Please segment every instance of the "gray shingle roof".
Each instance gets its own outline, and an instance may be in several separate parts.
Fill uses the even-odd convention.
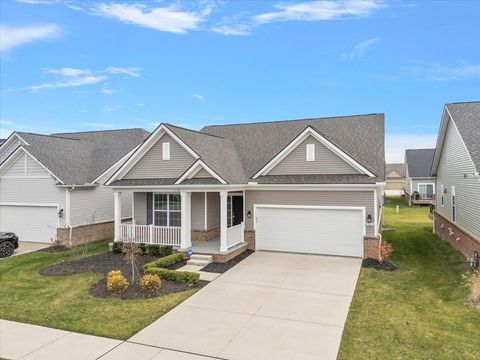
[[[405,164],[403,163],[389,163],[391,164],[386,164],[386,167],[385,174],[388,178],[388,174],[392,172],[393,171],[395,172],[402,177],[406,176],[405,175]]]
[[[315,129],[376,175],[376,182],[385,180],[384,141],[384,114],[368,114],[362,115],[281,121],[227,125],[219,125],[207,126],[200,130],[201,132],[232,140],[245,169],[245,174],[249,179],[255,174],[305,129],[309,126]]]
[[[463,103],[457,103],[445,104],[465,144],[477,170],[480,171],[480,102],[467,102]]]
[[[408,168],[408,174],[410,178],[426,178],[431,177],[431,171],[433,162],[433,158],[435,153],[435,149],[406,149],[406,165]]]
[[[126,129],[122,130],[96,131],[88,132],[66,133],[47,135],[20,132],[16,133],[30,145],[23,145],[33,156],[66,184],[73,184],[77,185],[90,183],[148,137],[149,133],[142,129]]]
[[[155,178],[151,179],[125,179],[117,180],[111,183],[110,185],[115,186],[144,186],[167,185],[171,185],[175,183],[177,179],[175,178]]]

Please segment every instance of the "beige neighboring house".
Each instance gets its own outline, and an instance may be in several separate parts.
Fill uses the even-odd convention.
[[[401,163],[392,163],[390,164],[386,164],[386,171],[385,169],[386,177],[386,184],[384,192],[385,196],[404,196],[405,172],[405,164]]]
[[[214,254],[216,261],[224,261],[246,249],[279,251],[361,257],[377,257],[383,218],[383,189],[385,184],[384,114],[364,115],[212,126],[196,131],[162,123],[136,150],[108,181],[115,195],[115,241],[167,244],[202,254]],[[134,210],[132,223],[121,223],[123,203],[130,203]],[[133,197],[124,195],[133,191]]]
[[[405,152],[405,184],[404,188],[405,194],[410,206],[413,205],[428,205],[433,203],[435,199],[435,194],[436,190],[435,185],[435,177],[431,175],[432,164],[435,151],[435,149],[407,149]]]
[[[434,215],[434,230],[443,240],[447,241],[467,256],[472,256],[474,251],[480,252],[480,111],[480,102],[468,102],[464,103],[445,104],[438,137],[432,171],[432,175],[436,177],[438,193]]]
[[[21,241],[45,243],[87,240],[94,240],[113,236],[113,192],[102,184],[114,173],[127,157],[150,133],[142,129],[81,132],[46,135],[21,132],[14,132],[0,145],[0,231],[11,231],[16,233]],[[125,217],[131,217],[131,203],[125,203],[122,210]]]

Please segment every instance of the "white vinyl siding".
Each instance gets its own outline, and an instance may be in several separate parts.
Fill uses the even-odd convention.
[[[274,167],[268,172],[268,175],[298,175],[327,174],[358,174],[360,173],[344,160],[313,137],[309,136],[294,149]],[[306,161],[308,154],[308,145],[314,145],[314,150],[313,161]]]
[[[444,141],[437,172],[437,182],[443,185],[448,190],[444,197],[444,204],[443,208],[438,197],[437,202],[436,210],[443,216],[452,221],[452,204],[451,187],[455,186],[456,220],[456,224],[478,239],[480,239],[480,181],[472,176],[465,176],[465,174],[472,174],[478,171],[475,167],[463,143],[460,135],[455,127],[450,120],[447,127]]]
[[[246,199],[245,212],[251,211],[253,215],[254,204],[285,205],[299,205],[322,206],[335,206],[366,207],[366,215],[370,214],[373,218],[375,214],[374,207],[374,195],[373,191],[306,191],[254,190],[247,190],[245,193]],[[245,218],[246,230],[253,230],[253,216],[250,218]],[[375,230],[373,224],[367,227],[367,236],[375,236]],[[380,208],[376,214],[380,214]],[[336,225],[341,227],[341,224]]]
[[[18,177],[25,177],[26,173],[25,166],[25,160],[26,156],[25,154],[21,154],[8,168],[8,169],[4,170],[1,175],[3,177],[9,177],[13,178]]]
[[[167,134],[164,134],[150,149],[133,167],[124,177],[126,179],[141,179],[164,178],[178,178],[193,164],[195,160],[191,154],[186,151],[183,147]],[[170,160],[163,160],[163,144],[168,142],[170,145]]]
[[[0,149],[0,164],[10,156],[20,145],[25,144],[24,142],[17,138],[9,145],[4,145],[2,149]]]
[[[363,211],[350,209],[329,209],[286,207],[257,207],[255,211],[256,227],[255,238],[256,250],[263,250],[282,251],[293,252],[345,256],[363,257],[363,240],[364,218]]]

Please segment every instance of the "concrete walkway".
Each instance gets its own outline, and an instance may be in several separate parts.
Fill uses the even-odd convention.
[[[183,352],[182,357],[187,354],[227,359],[297,359],[336,359],[344,326],[360,269],[361,259],[294,254],[256,252],[208,285],[171,311],[132,337],[128,342]],[[136,360],[149,358],[136,356]]]

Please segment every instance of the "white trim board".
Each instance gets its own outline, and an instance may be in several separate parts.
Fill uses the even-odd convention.
[[[33,207],[55,207],[59,208],[60,206],[59,204],[51,203],[31,203],[13,202],[0,202],[0,206],[14,206]]]
[[[375,177],[375,175],[335,145],[312,128],[308,127],[288,145],[271,160],[258,171],[253,177],[254,180],[260,176],[265,175],[306,139],[310,136],[312,136],[330,150],[358,171],[371,177]]]
[[[154,131],[142,144],[138,146],[135,150],[125,162],[110,178],[106,183],[107,186],[113,182],[113,181],[121,179],[132,169],[164,134],[168,134],[173,139],[189,153],[195,160],[201,157],[196,153],[184,142],[173,133],[166,125],[162,123],[157,127]]]
[[[200,170],[205,169],[211,176],[219,181],[223,184],[227,184],[227,182],[215,172],[207,165],[202,161],[202,160],[198,159],[197,160],[180,178],[176,180],[175,185],[178,185],[186,179],[190,179],[194,177]]]

